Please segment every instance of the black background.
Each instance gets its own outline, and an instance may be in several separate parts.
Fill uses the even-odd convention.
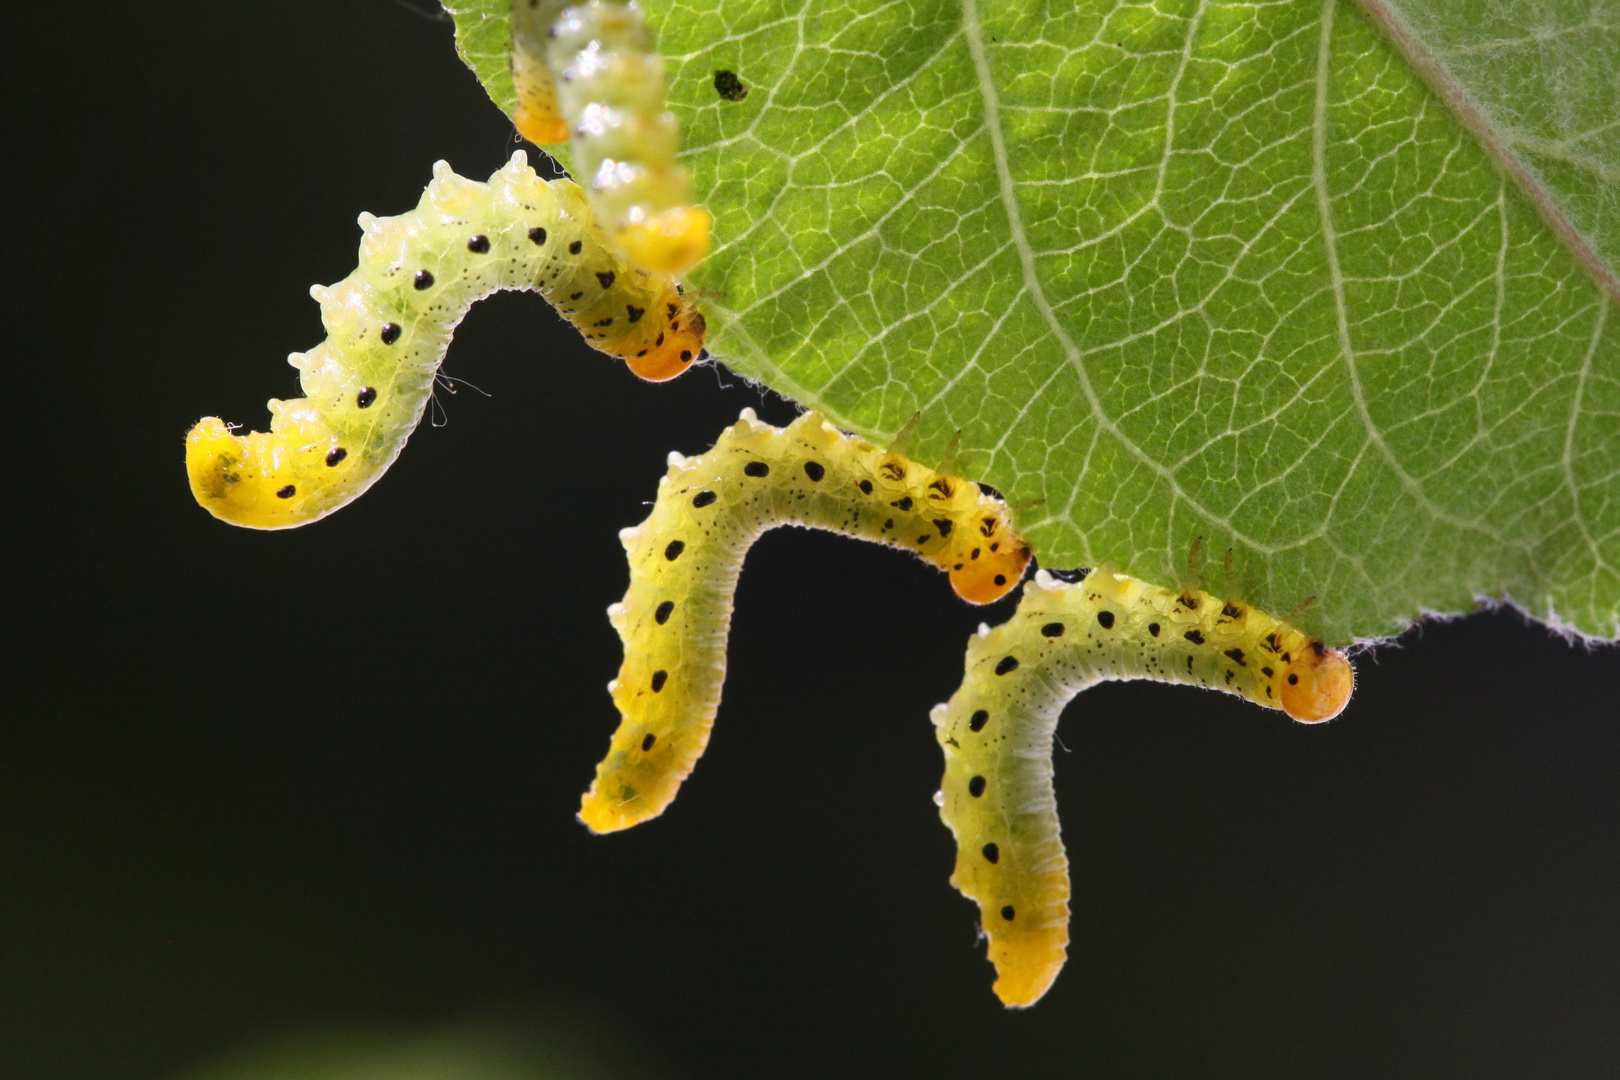
[[[701,452],[744,405],[782,423],[794,409],[710,367],[655,388],[584,348],[536,296],[502,295],[474,309],[446,366],[494,395],[442,395],[448,426],[421,430],[392,472],[355,506],[314,527],[270,535],[225,527],[194,506],[183,477],[181,435],[200,414],[265,426],[264,398],[297,393],[283,355],[321,340],[309,283],[338,281],[354,266],[359,210],[398,214],[414,204],[436,158],[483,178],[514,149],[509,126],[454,56],[450,25],[380,0],[301,4],[34,5],[9,13],[8,407],[8,619],[16,633],[0,745],[0,1073],[81,1080],[168,1077],[210,1055],[278,1031],[346,1024],[430,1025],[513,1004],[585,1015],[661,1075],[1599,1077],[1620,1065],[1620,658],[1571,647],[1506,611],[1424,628],[1360,661],[1357,699],[1339,722],[1309,730],[1225,697],[1139,683],[1088,692],[1065,717],[1057,783],[1076,886],[1072,957],[1052,993],[1030,1012],[1005,1013],[993,998],[971,905],[947,886],[953,846],[931,800],[942,768],[926,714],[957,685],[965,636],[1010,609],[970,610],[921,562],[824,534],[779,530],[755,548],[741,587],[725,701],[711,750],[666,817],[619,836],[592,838],[572,817],[617,718],[604,689],[619,655],[603,610],[626,585],[616,530],[641,519],[669,449]]]

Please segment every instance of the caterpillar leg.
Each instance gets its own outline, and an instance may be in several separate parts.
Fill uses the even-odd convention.
[[[626,828],[663,812],[707,745],[725,674],[725,650],[736,583],[746,551],[765,530],[787,524],[824,529],[909,550],[950,573],[952,584],[964,598],[980,604],[1001,597],[1019,581],[1030,559],[1029,547],[1011,530],[1005,506],[965,480],[943,474],[841,432],[811,412],[784,429],[762,424],[747,410],[708,453],[691,459],[673,453],[649,518],[621,534],[630,561],[631,585],[623,600],[608,612],[625,645],[625,662],[610,688],[622,722],[582,804],[580,819],[598,833]]]
[[[640,377],[657,382],[684,373],[702,352],[706,321],[671,279],[634,268],[612,249],[590,215],[588,200],[576,183],[538,178],[521,151],[486,184],[459,177],[441,161],[415,210],[391,219],[362,214],[358,269],[337,285],[312,288],[328,337],[310,352],[291,355],[306,397],[270,403],[272,431],[236,435],[217,417],[204,418],[186,437],[187,470],[195,497],[208,511],[233,524],[265,529],[306,525],[356,498],[389,467],[420,420],[455,328],[472,303],[500,289],[533,290],[545,295],[597,350],[622,359]]]
[[[968,644],[964,681],[954,697],[931,714],[947,765],[941,791],[941,815],[959,845],[952,885],[978,903],[997,979],[993,990],[1008,1007],[1030,1006],[1049,989],[1066,957],[1069,883],[1052,788],[1052,740],[1059,715],[1076,694],[1101,681],[1140,678],[1192,684],[1232,693],[1310,724],[1330,719],[1345,708],[1353,688],[1353,670],[1344,656],[1263,612],[1195,590],[1166,590],[1121,574],[1093,573],[1071,584],[1042,571],[1027,586],[1014,618],[996,629],[983,628]]]

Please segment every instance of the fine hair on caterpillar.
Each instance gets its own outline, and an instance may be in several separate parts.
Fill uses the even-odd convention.
[[[931,715],[947,766],[937,803],[959,846],[952,884],[978,904],[997,978],[994,991],[1008,1007],[1030,1006],[1048,990],[1064,962],[1068,938],[1069,864],[1060,838],[1052,781],[1052,742],[1063,707],[1083,690],[1105,680],[1142,679],[1191,684],[1234,694],[1308,724],[1330,720],[1344,709],[1353,688],[1353,670],[1344,655],[1254,607],[1194,589],[1167,590],[1105,569],[1082,575],[1036,572],[1010,621],[996,628],[982,627],[968,645],[964,682],[949,702],[935,707]]]
[[[679,128],[667,107],[665,65],[636,0],[514,0],[511,11],[511,71],[519,103],[513,121],[521,135],[543,146],[571,140],[576,166],[602,225],[633,264],[658,273],[684,274],[708,252],[712,224],[709,212],[693,204],[691,177],[677,161]]]
[[[610,621],[625,643],[624,664],[609,688],[622,720],[581,808],[580,819],[597,833],[623,829],[662,813],[706,747],[724,681],[726,641],[738,577],[746,551],[763,532],[784,524],[823,529],[906,549],[946,571],[958,595],[980,605],[1002,597],[1018,583],[1030,559],[1030,548],[1012,529],[1004,504],[959,477],[939,473],[857,437],[847,436],[811,412],[782,429],[760,422],[748,409],[707,454],[691,458],[672,453],[653,508],[645,522],[620,533],[630,564],[631,584],[623,600],[609,608]]]
[[[328,337],[318,347],[288,359],[299,372],[304,398],[270,402],[272,430],[241,435],[215,416],[198,421],[186,438],[187,470],[200,505],[232,524],[265,529],[306,525],[358,497],[388,468],[422,418],[453,332],[472,303],[499,290],[538,290],[599,351],[622,359],[642,379],[662,381],[685,372],[702,353],[706,320],[670,277],[632,267],[605,240],[578,185],[568,180],[542,180],[520,150],[487,184],[465,179],[439,161],[417,208],[395,218],[359,217],[363,235],[356,271],[337,285],[312,287]]]

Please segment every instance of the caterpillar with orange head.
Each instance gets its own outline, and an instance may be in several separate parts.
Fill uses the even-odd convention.
[[[967,480],[933,471],[894,452],[840,432],[815,413],[807,413],[783,430],[760,422],[749,409],[705,455],[689,459],[673,453],[650,516],[641,524],[621,532],[631,568],[631,584],[623,600],[609,608],[610,621],[623,639],[626,659],[609,689],[623,718],[580,811],[580,819],[596,833],[621,830],[663,813],[707,745],[724,678],[726,641],[738,575],[748,548],[766,531],[784,524],[823,529],[906,549],[947,571],[956,593],[972,603],[985,604],[1005,595],[1022,578],[1031,550],[1012,530],[1005,505]]]
[[[678,164],[679,128],[667,106],[664,64],[638,2],[628,0],[514,0],[511,16],[511,68],[519,104],[513,120],[522,136],[545,146],[571,138],[578,168],[599,220],[633,264],[657,273],[682,274],[708,252],[712,222],[707,210],[692,204],[692,182],[687,170]]]
[[[1109,680],[1140,679],[1193,684],[1232,693],[1308,724],[1336,717],[1347,704],[1355,679],[1345,656],[1262,611],[1196,590],[1168,590],[1113,572],[1094,572],[1071,582],[1038,570],[1010,621],[994,629],[985,627],[969,642],[964,682],[954,696],[931,713],[947,765],[940,795],[941,816],[956,838],[959,850],[951,883],[978,904],[998,978],[993,989],[1007,1006],[1030,1006],[1047,991],[1064,963],[1068,938],[1069,865],[1059,834],[1052,783],[1052,746],[1056,723],[1065,705],[1087,687]]]
[[[485,184],[460,177],[440,161],[416,209],[389,219],[362,214],[358,270],[334,286],[313,288],[328,338],[309,352],[290,356],[306,396],[289,401],[271,400],[272,430],[239,435],[215,416],[198,421],[186,438],[187,467],[196,500],[216,516],[237,525],[268,529],[307,525],[358,497],[389,467],[422,417],[452,333],[472,303],[498,290],[538,290],[600,351],[623,359],[643,380],[660,381],[682,374],[702,352],[706,321],[671,279],[632,267],[607,244],[578,185],[566,180],[542,181],[520,151]]]

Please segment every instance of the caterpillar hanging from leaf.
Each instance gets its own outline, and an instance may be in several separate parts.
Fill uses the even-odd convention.
[[[289,401],[271,400],[272,431],[237,435],[219,418],[204,418],[187,435],[187,467],[195,497],[208,511],[233,524],[266,529],[301,525],[318,519],[357,497],[387,469],[421,419],[454,329],[472,303],[500,289],[538,290],[601,352],[624,359],[634,373],[650,381],[670,379],[686,371],[703,350],[705,320],[671,278],[631,267],[606,244],[579,186],[568,180],[542,181],[519,152],[485,184],[461,178],[441,160],[417,208],[393,219],[363,214],[358,270],[335,286],[313,288],[328,338],[308,353],[291,355],[306,396]]]
[[[692,184],[688,172],[675,161],[679,148],[678,124],[666,107],[665,65],[635,0],[514,0],[511,16],[511,69],[519,103],[513,119],[520,133],[540,146],[572,139],[577,168],[603,226],[633,264],[657,273],[681,274],[701,260],[710,246],[711,218],[705,209],[692,205]]]
[[[1057,721],[1065,705],[1084,689],[1107,680],[1140,679],[1192,684],[1232,693],[1306,724],[1330,720],[1343,710],[1353,689],[1353,670],[1344,656],[1264,612],[1196,590],[1168,590],[1113,572],[1092,573],[1070,583],[1041,570],[1025,588],[1018,610],[1007,624],[981,632],[969,642],[964,682],[950,701],[933,709],[932,718],[947,764],[939,800],[943,819],[957,839],[958,853],[951,884],[978,903],[997,978],[994,990],[1007,1006],[1030,1006],[1048,990],[1065,960],[1070,887],[1052,787],[1052,744]]]
[[[1115,573],[1079,574],[1073,584],[1040,570],[1008,623],[970,640],[963,686],[931,715],[947,764],[938,803],[960,847],[952,884],[978,902],[998,977],[994,990],[1008,1006],[1032,1005],[1050,986],[1066,956],[1069,885],[1051,783],[1052,739],[1059,713],[1076,694],[1099,681],[1138,678],[1187,683],[1227,691],[1310,724],[1332,719],[1346,706],[1354,674],[1345,656],[1262,611],[1194,589],[1169,590]],[[748,410],[706,455],[689,459],[673,453],[650,517],[621,534],[631,568],[631,588],[608,613],[625,646],[624,663],[609,688],[622,719],[581,807],[580,819],[596,833],[624,829],[663,813],[706,746],[720,699],[732,600],[743,557],[759,534],[781,524],[805,525],[904,547],[947,569],[959,596],[979,604],[998,599],[1020,579],[1031,555],[1010,524],[1005,506],[965,480],[935,472],[862,440],[843,435],[812,412],[782,430],[760,423]]]
[[[762,532],[781,525],[796,525],[829,530],[906,549],[947,571],[958,595],[975,604],[989,603],[1013,589],[1030,560],[1030,549],[1010,527],[1006,505],[968,481],[936,472],[869,442],[843,434],[812,412],[783,429],[759,422],[750,409],[706,454],[689,459],[673,453],[651,514],[642,524],[620,533],[631,567],[631,588],[608,612],[625,645],[625,661],[610,690],[623,719],[582,806],[580,819],[597,833],[623,829],[663,813],[707,745],[725,674],[725,650],[735,588],[745,553]]]

